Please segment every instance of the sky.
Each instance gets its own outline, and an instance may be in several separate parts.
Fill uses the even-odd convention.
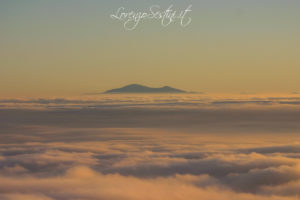
[[[299,91],[300,54],[300,28],[299,24],[300,14],[300,2],[296,0],[190,0],[186,1],[172,0],[161,1],[147,0],[116,0],[112,1],[94,0],[81,1],[77,0],[0,0],[0,89],[1,97],[71,96],[92,92],[98,92],[132,83],[138,83],[156,87],[167,85],[186,90],[210,93],[289,93]],[[111,19],[110,15],[122,6],[127,10],[146,11],[153,5],[159,5],[165,9],[172,4],[176,10],[184,10],[188,5],[192,5],[192,11],[190,15],[193,23],[183,29],[177,22],[167,27],[162,27],[158,21],[142,21],[134,31],[125,31],[122,22]]]

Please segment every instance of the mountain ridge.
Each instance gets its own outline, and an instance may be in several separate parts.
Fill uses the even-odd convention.
[[[130,84],[120,88],[117,88],[105,91],[104,93],[108,94],[113,93],[187,93],[186,91],[174,88],[169,86],[165,86],[157,88],[150,87],[138,84]]]

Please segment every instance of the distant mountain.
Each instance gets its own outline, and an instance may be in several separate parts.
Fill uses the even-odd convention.
[[[181,90],[167,86],[166,86],[159,88],[153,88],[137,84],[130,84],[132,85],[128,85],[121,88],[113,89],[105,91],[104,93],[186,93],[186,91],[182,90]]]

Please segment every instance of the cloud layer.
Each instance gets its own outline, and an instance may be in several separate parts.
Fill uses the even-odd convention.
[[[232,141],[234,135],[224,134],[212,134],[198,133],[179,130],[140,128],[67,128],[44,126],[25,126],[20,129],[11,129],[7,134],[14,137],[18,142],[13,141],[5,134],[1,132],[0,159],[0,183],[0,195],[1,199],[65,200],[82,199],[158,199],[231,199],[297,199],[297,195],[300,195],[300,144],[294,142],[300,138],[296,134],[274,137],[269,134],[264,135],[254,134],[244,134]]]
[[[224,95],[189,94],[153,94],[149,95],[135,94],[102,94],[100,95],[91,95],[68,98],[45,98],[27,99],[0,99],[0,108],[14,108],[39,109],[92,109],[115,108],[194,108],[216,108],[241,107],[245,106],[249,107],[265,107],[267,108],[273,106],[288,106],[299,107],[300,103],[300,94],[293,94],[282,96],[266,96],[251,94],[253,95],[247,95],[245,94],[228,96]]]
[[[198,107],[194,109],[179,106],[169,107],[128,106],[81,108],[66,108],[64,99],[55,102],[43,101],[46,105],[54,103],[56,109],[29,109],[24,107],[11,109],[5,106],[0,112],[0,200],[93,200],[105,199],[114,200],[181,200],[185,199],[226,200],[253,200],[296,200],[300,194],[300,127],[299,123],[300,111],[296,108],[271,106],[271,108],[262,108],[245,106],[239,107],[240,103],[230,102],[237,106],[223,107]],[[62,108],[58,108],[57,104],[63,104]],[[229,104],[216,102],[210,104]]]

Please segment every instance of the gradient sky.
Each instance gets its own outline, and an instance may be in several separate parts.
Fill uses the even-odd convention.
[[[2,97],[26,96],[65,95],[76,95],[84,93],[101,91],[131,83],[138,83],[156,87],[167,85],[187,90],[200,91],[211,93],[238,93],[242,92],[273,93],[287,93],[300,91],[300,57],[300,11],[300,1],[296,0],[190,0],[186,1],[122,0],[107,1],[99,0],[0,0],[0,91]],[[119,7],[143,11],[155,3],[165,8],[173,3],[177,10],[185,9],[189,4],[193,4],[191,16],[193,21],[190,26],[183,28],[176,23],[164,29],[158,22],[143,22],[133,31],[125,31],[121,22],[110,19],[110,14],[114,13]]]

